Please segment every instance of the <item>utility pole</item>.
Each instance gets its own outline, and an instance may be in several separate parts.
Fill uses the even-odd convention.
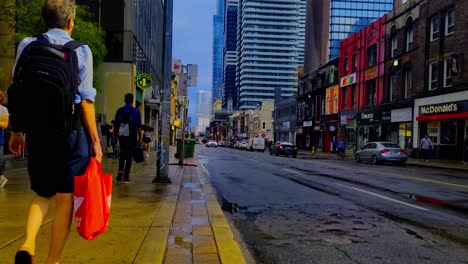
[[[171,179],[169,177],[169,161],[170,127],[170,109],[172,73],[172,48],[173,16],[173,0],[165,0],[164,39],[164,61],[163,91],[161,101],[160,114],[159,112],[161,126],[159,126],[160,130],[159,150],[158,153],[156,176],[153,180],[153,183],[171,183]]]
[[[185,138],[185,131],[187,116],[187,110],[186,112],[188,100],[186,96],[183,96],[182,99],[182,103],[180,107],[181,119],[181,144],[179,152],[179,160],[178,164],[179,166],[183,166],[184,164],[184,158]]]

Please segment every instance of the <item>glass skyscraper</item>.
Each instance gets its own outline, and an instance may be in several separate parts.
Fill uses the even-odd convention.
[[[223,55],[224,39],[223,35],[224,29],[224,7],[225,3],[224,0],[217,0],[217,14],[213,18],[213,63],[212,86],[212,95],[213,101],[223,98],[222,97],[223,67]]]
[[[239,95],[239,110],[253,109],[260,105],[262,101],[273,100],[275,96],[288,97],[295,95],[297,91],[297,68],[302,59],[304,50],[301,46],[303,37],[304,27],[301,27],[301,23],[305,23],[305,0],[266,0],[262,1],[250,0],[239,0],[238,7],[237,55],[236,84]]]
[[[223,89],[222,93],[223,101],[223,108],[227,110],[229,100],[232,100],[232,104],[233,108],[237,108],[237,92],[235,83],[237,56],[236,45],[237,47],[237,10],[238,0],[225,0],[226,5],[225,6],[226,8],[224,20],[224,56],[223,79]]]
[[[336,58],[339,54],[339,45],[340,41],[350,36],[351,34],[360,30],[384,15],[393,9],[393,4],[394,0],[331,0],[330,7],[330,20],[329,43],[330,41],[329,50],[329,60]]]

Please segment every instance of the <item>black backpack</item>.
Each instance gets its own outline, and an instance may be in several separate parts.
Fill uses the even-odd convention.
[[[83,44],[77,41],[71,41],[62,46],[49,43],[46,36],[40,34],[37,39],[25,47],[17,62],[13,79],[13,83],[8,90],[10,119],[13,131],[29,133],[46,133],[52,135],[65,135],[81,125],[79,115],[80,109],[79,105],[75,105],[75,97],[78,93],[77,89],[80,83],[77,56],[75,50]]]

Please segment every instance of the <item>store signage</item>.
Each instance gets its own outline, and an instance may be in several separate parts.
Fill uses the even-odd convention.
[[[382,121],[381,120],[381,112],[371,112],[369,113],[363,112],[358,114],[358,120],[357,120],[359,124],[370,124],[374,123]]]
[[[346,76],[342,78],[341,79],[341,83],[340,81],[341,87],[343,87],[357,83],[356,82],[356,73],[353,73],[353,74]]]
[[[312,121],[304,121],[303,123],[303,127],[311,127],[313,125]]]
[[[381,115],[382,121],[381,119],[382,123],[387,123],[391,122],[391,112],[389,111],[384,111],[386,112],[382,112],[382,117]]]
[[[342,125],[346,125],[347,123],[347,116],[345,115],[341,115],[340,117],[340,121]]]
[[[365,74],[365,75],[367,78],[372,76],[376,74],[377,70],[377,67],[376,66],[368,69],[366,69]]]
[[[321,127],[319,126],[314,126],[314,130],[316,131],[320,131],[321,129]]]
[[[420,108],[420,115],[426,115],[445,114],[452,113],[463,112],[463,104],[460,102],[450,102],[448,103],[438,104],[422,106]]]
[[[281,128],[284,130],[286,130],[290,128],[290,123],[288,120],[287,122],[283,122]]]
[[[412,108],[403,108],[405,109],[400,109],[392,110],[391,113],[391,121],[392,123],[403,122],[410,122],[412,119]]]

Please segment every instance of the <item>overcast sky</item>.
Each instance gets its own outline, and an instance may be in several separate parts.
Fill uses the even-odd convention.
[[[194,119],[192,115],[195,112],[193,108],[195,100],[196,89],[202,89],[211,91],[212,77],[212,52],[213,16],[216,10],[216,0],[174,0],[173,35],[173,57],[181,59],[183,64],[198,64],[198,87],[189,88],[190,102],[189,115]]]

